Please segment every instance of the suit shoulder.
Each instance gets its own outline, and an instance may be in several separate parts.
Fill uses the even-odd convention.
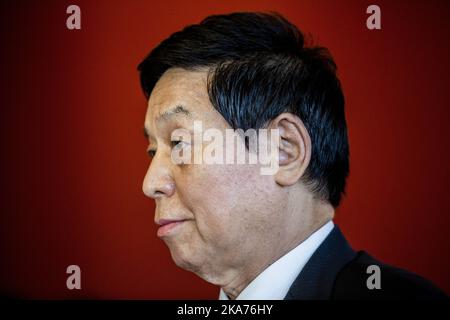
[[[448,299],[447,295],[441,290],[429,281],[418,275],[402,269],[382,263],[363,251],[359,251],[353,260],[341,269],[337,276],[333,287],[332,298],[337,299],[439,299]]]

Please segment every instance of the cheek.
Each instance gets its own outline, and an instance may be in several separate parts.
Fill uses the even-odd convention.
[[[220,166],[210,165],[190,165],[180,170],[180,174],[176,179],[177,191],[183,204],[194,216],[200,233],[205,237],[211,236],[208,234],[219,234],[228,227],[230,220],[232,216],[230,208],[236,201],[233,189],[234,182],[233,177]]]
[[[256,232],[263,227],[270,213],[265,205],[270,199],[270,178],[259,175],[259,169],[253,166],[243,165],[197,165],[183,168],[177,178],[177,190],[183,203],[194,215],[198,230],[204,240],[221,241],[225,244],[230,241],[240,241],[242,235],[248,236],[250,232]]]

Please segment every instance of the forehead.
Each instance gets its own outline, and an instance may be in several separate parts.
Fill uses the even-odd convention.
[[[193,115],[199,115],[204,112],[212,109],[209,100],[207,92],[207,71],[189,71],[178,68],[173,68],[166,71],[157,82],[148,100],[147,118],[154,119],[169,109],[177,105],[181,105],[186,106]]]

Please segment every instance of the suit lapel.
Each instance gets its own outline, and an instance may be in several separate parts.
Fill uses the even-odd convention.
[[[334,282],[339,271],[356,256],[356,252],[349,245],[339,228],[335,226],[328,236],[311,257],[291,286],[284,300],[321,300],[330,298],[333,288]]]

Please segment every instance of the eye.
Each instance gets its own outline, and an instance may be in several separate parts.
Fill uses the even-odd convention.
[[[154,149],[148,149],[147,151],[148,155],[152,158],[156,155],[156,151],[158,150]]]

